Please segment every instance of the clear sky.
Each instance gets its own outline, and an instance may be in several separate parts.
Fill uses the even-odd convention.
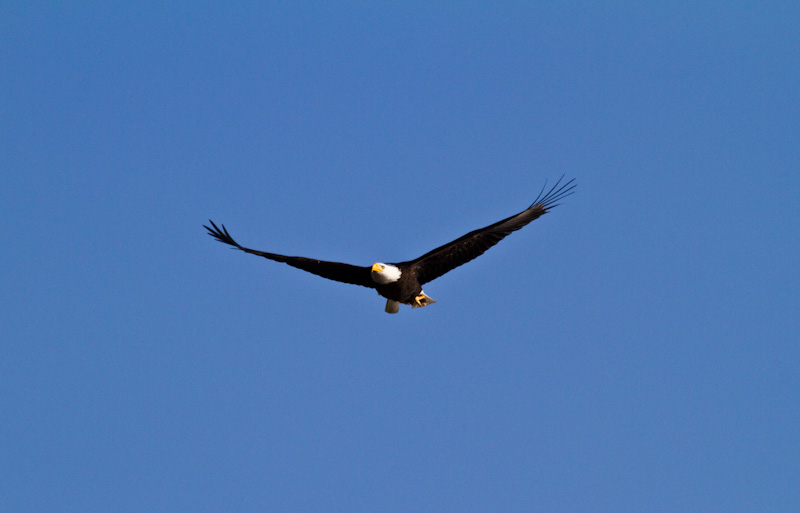
[[[0,349],[0,510],[7,512],[621,512],[800,512],[800,4],[794,1],[738,2],[325,2],[3,2],[0,6],[0,237]],[[565,175],[579,186],[560,206],[475,260],[424,287],[437,304],[388,316],[375,291],[337,283],[224,247],[204,233],[207,218],[224,223],[240,243],[257,249],[362,265],[411,259],[445,242],[526,208],[544,184]]]

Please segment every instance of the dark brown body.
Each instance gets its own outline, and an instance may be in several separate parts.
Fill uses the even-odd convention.
[[[399,267],[402,273],[401,279],[395,282],[384,285],[375,283],[375,287],[379,294],[383,297],[406,304],[413,304],[415,298],[422,294],[422,287],[417,278],[412,266],[405,266],[402,264],[391,264]]]

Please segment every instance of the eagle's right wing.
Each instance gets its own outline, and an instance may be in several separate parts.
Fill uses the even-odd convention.
[[[245,252],[279,262],[285,263],[291,266],[331,280],[368,287],[375,288],[375,283],[371,277],[371,268],[356,266],[344,263],[324,261],[302,257],[287,256],[250,249],[239,245],[230,235],[224,226],[218,227],[213,221],[209,220],[212,227],[204,226],[210,235],[219,241]]]

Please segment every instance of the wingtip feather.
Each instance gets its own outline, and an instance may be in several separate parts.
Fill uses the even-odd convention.
[[[217,240],[221,242],[232,246],[235,248],[241,249],[241,246],[234,240],[225,227],[224,224],[220,224],[218,227],[210,218],[209,222],[213,228],[206,225],[202,225],[207,230],[209,235],[213,237]]]
[[[558,201],[574,193],[574,189],[576,188],[575,177],[562,184],[565,175],[562,175],[550,189],[546,193],[544,192],[547,188],[546,181],[540,193],[531,205],[531,207],[540,206],[546,211],[559,205]]]

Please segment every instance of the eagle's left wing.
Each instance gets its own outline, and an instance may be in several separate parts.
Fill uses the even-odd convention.
[[[575,186],[573,178],[562,185],[560,180],[543,196],[544,190],[528,209],[491,225],[471,232],[451,242],[433,250],[412,261],[403,264],[412,266],[420,284],[424,284],[437,278],[453,269],[470,261],[482,254],[512,232],[520,229],[547,212],[552,208],[558,206],[556,202],[572,193]]]

